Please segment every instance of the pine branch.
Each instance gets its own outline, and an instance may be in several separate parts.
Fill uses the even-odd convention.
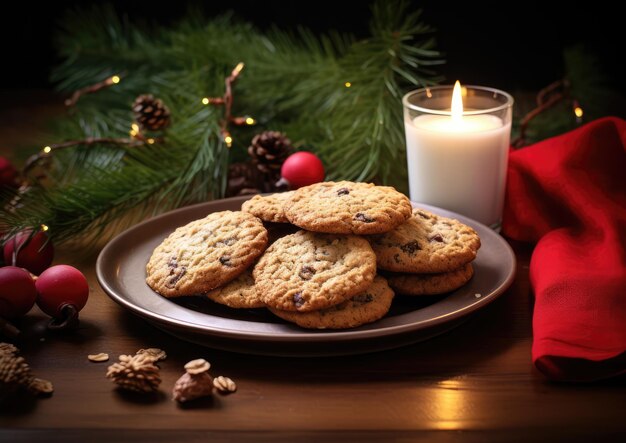
[[[55,153],[45,186],[34,186],[23,197],[20,208],[0,211],[1,223],[13,231],[29,226],[48,225],[54,241],[71,239],[82,235],[94,240],[112,224],[130,221],[125,216],[134,210],[137,217],[183,205],[223,196],[229,162],[243,155],[253,133],[250,127],[232,128],[233,146],[229,149],[223,141],[222,110],[202,104],[202,98],[222,95],[224,79],[239,61],[245,61],[246,71],[237,82],[237,99],[233,104],[232,115],[251,115],[258,121],[257,132],[266,128],[286,131],[296,145],[320,154],[331,179],[370,180],[393,184],[404,190],[406,173],[401,96],[409,89],[438,82],[433,68],[442,63],[431,35],[432,29],[421,21],[419,12],[411,12],[407,1],[374,2],[370,38],[358,42],[352,35],[333,33],[318,38],[304,28],[292,33],[276,29],[264,33],[227,15],[208,20],[195,13],[171,28],[149,32],[107,7],[69,14],[58,42],[64,61],[52,75],[62,91],[70,92],[89,87],[124,72],[121,82],[80,97],[50,143],[62,143],[66,140],[127,138],[132,120],[131,104],[139,94],[150,93],[164,100],[171,112],[172,124],[160,144],[140,146],[81,145]]]

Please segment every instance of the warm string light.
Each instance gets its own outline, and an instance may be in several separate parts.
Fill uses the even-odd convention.
[[[149,137],[147,138],[142,134],[140,126],[136,123],[132,123],[131,128],[129,132],[130,137],[135,140],[142,141],[150,145],[154,144],[158,141],[162,141],[162,138],[157,138]]]
[[[49,230],[49,227],[47,225],[43,224],[42,223],[40,227],[41,231],[45,232]]]
[[[96,144],[104,144],[134,147],[145,145],[146,141],[138,134],[138,137],[124,138],[115,138],[107,137],[97,138],[91,137],[80,140],[71,140],[60,143],[47,145],[42,148],[40,152],[32,155],[27,159],[22,169],[21,174],[24,180],[24,185],[27,186],[27,177],[29,172],[43,159],[47,158],[55,151],[80,145],[89,146]],[[153,139],[153,143],[157,141],[157,139]],[[131,126],[131,132],[133,132],[133,128]],[[137,131],[139,128],[137,125]]]
[[[229,76],[225,78],[225,91],[223,97],[204,97],[200,100],[203,105],[224,106],[224,110],[223,117],[220,121],[220,131],[222,139],[229,149],[233,143],[233,138],[228,129],[228,125],[232,124],[237,126],[250,125],[256,124],[256,120],[249,116],[232,116],[233,91],[232,87],[245,66],[243,62],[239,62],[235,67]]]
[[[131,126],[131,130],[130,128],[129,135],[133,138],[137,138],[140,133],[140,129],[138,124],[136,123],[132,123]]]
[[[219,105],[223,105],[225,102],[224,98],[220,97],[203,97],[200,102],[204,105],[211,105],[215,106]]]
[[[350,88],[352,85],[352,83],[350,82],[345,82],[344,85],[346,88]]]
[[[107,137],[97,138],[91,137],[81,140],[73,140],[44,146],[40,152],[28,158],[22,171],[22,175],[27,183],[26,177],[29,171],[39,163],[44,158],[49,156],[53,151],[79,145],[108,144],[134,147],[149,144],[153,144],[163,140],[160,138],[145,138],[141,132],[140,126],[136,123],[132,123],[129,131],[130,139],[126,138],[117,138]],[[102,81],[76,91],[65,102],[67,107],[75,105],[82,95],[96,92],[104,88],[121,83],[122,78],[122,74],[115,74]],[[203,103],[207,100],[207,105],[209,98],[204,98]],[[242,69],[239,65],[235,68]]]
[[[578,124],[582,123],[583,111],[577,100],[572,97],[571,92],[571,87],[570,83],[566,78],[552,83],[538,92],[536,100],[537,106],[526,114],[520,121],[519,135],[516,139],[512,141],[512,145],[516,147],[523,147],[526,143],[526,132],[531,121],[542,113],[552,108],[559,103],[566,101],[572,104],[572,110]]]
[[[226,144],[229,149],[232,145],[232,141],[233,142],[232,136],[228,135],[225,135],[223,138]]]
[[[119,84],[121,80],[121,75],[113,75],[102,81],[78,90],[73,93],[71,97],[65,100],[65,104],[68,108],[74,106],[77,102],[83,95],[93,93],[105,88],[109,87],[113,85]]]
[[[20,173],[22,183],[19,189],[19,194],[9,203],[14,209],[21,199],[21,195],[30,188],[30,181],[29,174],[31,170],[42,162],[42,160],[49,157],[56,150],[69,148],[80,145],[89,146],[96,144],[105,144],[132,147],[142,146],[146,144],[152,145],[158,141],[162,141],[162,138],[144,138],[137,123],[132,123],[129,133],[131,138],[91,137],[81,140],[71,140],[60,143],[47,145],[42,148],[40,152],[32,155],[27,159]],[[102,81],[74,92],[71,97],[65,100],[65,105],[69,107],[74,106],[82,95],[93,93],[110,86],[119,84],[122,78],[121,74],[119,75],[113,75]],[[42,231],[46,231],[49,229],[47,225],[41,224]],[[46,175],[39,175],[34,178],[39,180]]]
[[[234,117],[231,119],[231,123],[237,126],[252,125],[256,124],[256,120],[250,117]]]
[[[582,123],[582,118],[584,114],[582,107],[580,105],[577,100],[574,100],[573,105],[573,111],[576,118],[576,122],[579,124]]]

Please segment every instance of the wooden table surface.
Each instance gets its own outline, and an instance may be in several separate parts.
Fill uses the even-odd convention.
[[[421,343],[394,350],[356,356],[321,358],[289,358],[250,356],[205,348],[178,340],[157,329],[113,302],[99,287],[94,270],[96,254],[87,257],[61,250],[54,262],[72,264],[87,274],[91,290],[89,302],[82,312],[79,330],[56,335],[45,331],[46,318],[36,307],[20,324],[26,337],[18,344],[36,374],[53,382],[56,390],[50,398],[33,400],[26,396],[5,400],[0,407],[0,441],[15,442],[46,441],[80,442],[89,441],[385,441],[587,441],[591,438],[610,441],[626,438],[626,378],[586,385],[549,383],[530,363],[532,337],[532,295],[527,274],[531,247],[513,243],[518,261],[517,275],[511,288],[499,299],[450,332]],[[161,363],[162,382],[160,395],[144,397],[119,393],[104,376],[108,363],[89,363],[86,355],[106,351],[114,361],[119,354],[127,354],[148,346],[165,349],[169,357]],[[182,407],[171,400],[171,389],[187,361],[201,357],[211,361],[213,373],[231,376],[238,384],[238,393]],[[0,122],[0,142],[12,141],[22,133],[12,125]],[[36,115],[27,114],[18,124],[37,120]]]

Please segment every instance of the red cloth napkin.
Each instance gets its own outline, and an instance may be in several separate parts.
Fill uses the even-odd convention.
[[[626,121],[618,118],[604,118],[562,135],[510,153],[506,200],[503,221],[503,233],[512,239],[537,242],[530,264],[530,281],[535,293],[532,358],[537,368],[551,379],[565,381],[591,381],[626,373]]]

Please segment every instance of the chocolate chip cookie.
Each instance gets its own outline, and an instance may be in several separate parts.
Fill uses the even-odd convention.
[[[408,198],[391,187],[383,186],[376,186],[370,183],[358,183],[346,181],[318,183],[298,189],[284,205],[285,215],[290,222],[306,230],[318,232],[342,234],[372,234],[388,232],[404,222],[410,217],[412,209]]]
[[[391,232],[370,237],[370,242],[376,254],[378,267],[382,269],[396,272],[417,273],[439,273],[453,271],[474,260],[480,245],[480,239],[475,230],[456,220],[434,214],[422,209],[415,209],[411,218],[406,222]]]
[[[299,312],[287,311],[270,308],[270,311],[279,317],[305,328],[314,329],[343,329],[356,327],[378,320],[384,316],[389,310],[394,294],[384,278],[380,276],[376,276],[371,286],[363,292],[335,306],[325,309],[307,312]]]
[[[278,239],[270,246],[254,268],[253,273],[257,289],[266,305],[278,309],[290,311],[308,311],[327,308],[338,304],[353,296],[365,291],[373,281],[376,271],[376,258],[368,242],[364,238],[348,235],[334,235],[322,234],[305,231],[301,231]]]
[[[287,191],[289,192],[276,193],[268,195],[256,195],[242,204],[242,211],[250,213],[267,222],[282,223],[288,223],[289,221],[285,215],[283,208],[284,203],[291,198],[295,191]]]
[[[202,219],[194,221],[177,229],[164,240],[154,251],[146,267],[147,275],[146,282],[153,290],[167,297],[174,297],[205,293],[235,278],[249,267],[265,250],[268,240],[267,232],[258,218],[250,214],[238,211],[224,211],[213,213]]]
[[[387,275],[388,281],[393,290],[399,294],[415,296],[426,295],[437,295],[453,291],[463,286],[470,280],[473,275],[473,266],[469,263],[461,268],[453,271],[443,273],[431,274],[391,274]]]

